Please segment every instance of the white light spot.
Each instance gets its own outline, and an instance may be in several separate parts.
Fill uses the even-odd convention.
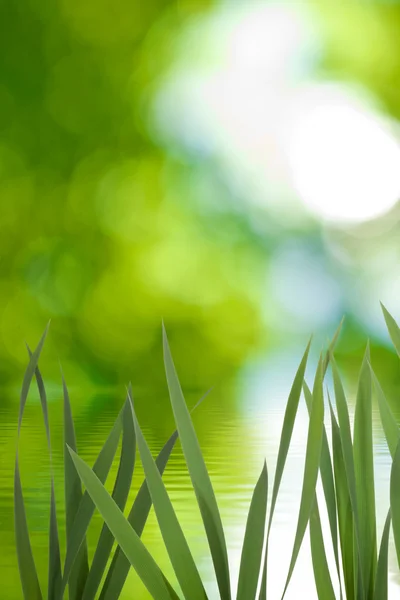
[[[289,134],[288,156],[294,185],[299,195],[312,212],[327,220],[347,222],[361,222],[375,218],[391,209],[400,197],[400,146],[388,124],[360,101],[330,86],[320,86],[314,87],[297,113],[297,117]]]

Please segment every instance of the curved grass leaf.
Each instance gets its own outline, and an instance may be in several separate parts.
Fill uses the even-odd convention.
[[[267,531],[266,544],[263,567],[262,582],[260,591],[259,600],[266,600],[266,586],[269,537],[277,499],[290,444],[299,403],[311,342],[311,338],[307,345],[294,379],[289,395],[285,411],[281,434],[275,471]]]
[[[100,600],[117,600],[121,593],[130,569],[131,565],[128,559],[118,545],[115,552],[100,595]],[[152,503],[146,480],[145,478],[136,497],[129,514],[127,520],[135,532],[140,537],[143,531]],[[157,467],[161,474],[164,472],[167,463],[178,436],[177,432],[174,432],[163,447],[156,460]]]
[[[117,476],[113,490],[112,497],[119,508],[123,511],[126,503],[131,485],[135,462],[136,448],[136,439],[134,423],[129,399],[131,390],[129,390],[122,414],[122,444],[120,460]],[[97,590],[101,582],[114,542],[114,538],[108,527],[104,524],[101,532],[87,579],[83,595],[81,600],[90,600],[95,598]],[[103,479],[97,474],[102,482]]]
[[[60,597],[62,581],[61,560],[60,548],[57,518],[52,457],[51,439],[48,415],[47,398],[44,383],[38,365],[35,370],[35,375],[40,398],[45,428],[50,460],[51,480],[50,511],[49,536],[49,551],[48,574],[48,600],[56,600]],[[31,358],[32,352],[27,344],[28,353]]]
[[[130,568],[130,563],[118,545],[115,552],[100,595],[100,600],[117,600],[121,593]],[[128,516],[128,521],[139,537],[140,537],[143,531],[152,503],[151,497],[148,488],[146,478],[142,484],[136,497]],[[178,432],[174,431],[159,453],[155,461],[158,469],[161,475],[163,474],[171,453],[178,437]],[[212,390],[208,390],[190,411],[193,412],[198,407]]]
[[[66,446],[68,446],[77,452],[75,431],[68,391],[63,374],[62,375],[64,403],[64,475],[65,497],[66,527],[67,553],[73,542],[73,527],[82,499],[82,493],[81,482]],[[89,569],[86,536],[80,545],[78,553],[73,562],[73,567],[68,577],[69,595],[69,600],[80,600],[82,595]]]
[[[64,571],[62,585],[62,595],[73,574],[76,562],[79,559],[82,547],[86,539],[86,533],[95,510],[95,505],[87,491],[82,497],[76,512],[74,521],[69,533],[69,537],[67,541],[67,550],[64,567]],[[115,422],[104,445],[101,449],[93,467],[93,471],[102,483],[104,483],[110,470],[118,447],[122,426],[121,422],[125,412],[123,408]],[[83,590],[78,598],[81,600],[83,594]]]
[[[353,452],[353,446],[351,434],[351,428],[347,402],[343,386],[335,360],[332,354],[331,363],[335,395],[339,423],[338,428],[343,454],[343,458],[347,479],[348,489],[356,524],[358,530],[358,512],[356,486],[356,479]]]
[[[154,600],[171,600],[171,595],[163,574],[146,548],[121,511],[90,467],[69,447],[71,459],[85,487],[110,530],[130,562],[133,566]]]
[[[290,581],[302,542],[313,506],[320,461],[323,435],[324,419],[323,376],[323,360],[321,356],[319,361],[313,389],[313,399],[309,423],[304,472],[303,483],[298,521],[293,549],[288,573],[282,597],[283,599]]]
[[[381,305],[385,320],[387,328],[389,332],[392,342],[400,358],[400,329],[395,320],[389,312],[381,302]]]
[[[242,551],[238,583],[237,600],[254,600],[256,596],[258,582],[262,557],[263,545],[264,540],[268,490],[268,475],[266,461],[264,465],[254,490],[249,510]]]
[[[393,459],[396,451],[397,445],[400,439],[400,428],[393,414],[378,380],[371,366],[370,365],[371,374],[375,389],[377,394],[378,404],[382,426],[384,431],[385,436],[392,459]]]
[[[310,339],[295,377],[288,400],[286,408],[278,452],[277,464],[275,473],[268,528],[267,537],[268,539],[271,526],[278,493],[285,465],[296,416],[302,388],[304,382],[304,378],[311,341]],[[333,337],[328,350],[323,360],[323,374],[325,374],[329,364],[329,359],[330,353],[335,347],[341,331],[344,320],[343,317]],[[330,521],[332,532],[338,529],[333,525],[335,511],[330,510]],[[309,401],[308,406],[309,412],[312,404]],[[309,391],[309,399],[310,401],[311,391]],[[260,594],[260,600],[264,598]],[[305,383],[307,390],[309,389]]]
[[[15,464],[14,485],[14,517],[15,535],[17,554],[21,583],[25,600],[42,600],[42,595],[33,555],[30,542],[29,533],[26,517],[19,468],[18,450]]]
[[[141,430],[135,414],[134,421],[138,446],[147,482],[161,533],[179,584],[186,599],[203,600],[207,597],[199,574],[188,545],[176,515],[164,484]]]
[[[376,574],[374,595],[373,600],[388,600],[388,556],[389,538],[391,518],[391,512],[389,508],[382,536]]]
[[[320,468],[321,477],[327,510],[331,536],[334,553],[335,561],[339,582],[341,585],[341,578],[339,560],[338,535],[337,510],[335,494],[335,488],[332,462],[328,442],[325,426],[324,425],[321,451]],[[312,405],[312,394],[305,380],[303,386],[304,393],[309,414],[310,414]]]
[[[337,510],[338,514],[339,535],[342,559],[343,574],[346,594],[346,600],[353,600],[357,597],[355,586],[355,569],[354,565],[355,555],[355,539],[353,535],[354,526],[352,506],[348,487],[348,483],[339,426],[330,403],[330,411],[332,427],[332,442],[335,486]]]
[[[176,424],[185,458],[199,506],[208,540],[220,594],[222,600],[231,600],[229,565],[226,544],[220,515],[212,486],[185,400],[181,388],[170,351],[165,329],[163,324],[163,344],[165,368],[170,397]]]
[[[14,478],[14,522],[17,556],[21,583],[25,600],[41,600],[42,596],[30,540],[23,496],[19,467],[19,452],[18,447],[23,415],[30,387],[47,334],[49,326],[48,324],[37,347],[31,356],[26,370],[24,376],[20,397],[18,424],[17,443]]]
[[[323,368],[324,376],[325,376],[329,365],[330,359],[336,346],[338,339],[340,335],[341,331],[345,318],[343,316],[336,331],[330,343],[324,358]]]
[[[314,575],[317,590],[318,600],[336,600],[326,556],[326,555],[318,506],[316,495],[310,518],[310,537],[311,551]]]
[[[390,498],[392,521],[393,532],[399,568],[400,568],[400,441],[399,441],[393,461],[391,470],[390,485]]]
[[[374,479],[373,456],[372,411],[372,383],[369,365],[370,359],[369,344],[367,347],[360,373],[357,394],[354,422],[354,438],[353,447],[359,527],[359,553],[360,577],[363,582],[363,589],[367,600],[373,596],[374,584],[377,562],[377,546]]]
[[[268,534],[271,526],[279,490],[287,457],[296,417],[303,384],[306,367],[311,343],[311,338],[308,343],[297,371],[295,377],[288,399],[286,407],[280,440],[273,486],[269,519],[268,524]]]
[[[347,572],[354,574],[356,570],[360,576],[357,586],[362,597],[364,593],[365,587],[365,583],[358,568],[360,557],[359,549],[361,544],[360,519],[359,514],[357,494],[355,468],[350,420],[348,409],[348,405],[340,375],[334,358],[332,354],[331,359],[331,365],[333,377],[335,396],[339,422],[337,429],[342,452],[341,456],[343,461],[347,484],[347,491],[350,501],[354,531],[353,536],[353,557],[348,559],[351,564],[348,565]],[[348,532],[346,532],[345,539],[348,544],[347,554],[351,545]],[[347,510],[347,499],[342,501],[346,503],[346,512]],[[333,414],[332,407],[330,412]]]

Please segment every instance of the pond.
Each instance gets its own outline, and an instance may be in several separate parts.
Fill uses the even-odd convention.
[[[270,498],[277,453],[286,400],[294,370],[290,369],[290,377],[275,369],[273,378],[266,377],[263,365],[252,365],[234,384],[216,386],[194,414],[193,418],[218,500],[226,533],[232,577],[235,587],[240,557],[240,552],[251,494],[265,457],[268,465]],[[302,399],[294,432],[273,522],[270,545],[268,590],[271,600],[280,599],[289,565],[297,520],[304,463],[308,416]],[[21,438],[21,469],[34,552],[44,589],[47,565],[48,507],[49,491],[49,464],[40,406],[34,399],[27,406]],[[14,393],[4,393],[0,411],[0,575],[2,582],[1,598],[16,600],[22,598],[14,545],[13,520],[13,476],[16,434],[17,407]],[[211,561],[199,514],[181,450],[178,442],[166,471],[164,479],[181,523],[194,553],[211,599],[219,597],[213,584]],[[124,390],[102,390],[83,397],[71,388],[71,400],[74,412],[79,452],[92,465],[123,401]],[[154,454],[159,450],[174,428],[166,390],[157,395],[134,389],[137,412],[145,435]],[[390,459],[379,424],[379,415],[374,410],[376,495],[379,541],[388,508],[388,495]],[[49,396],[57,501],[61,515],[63,499],[62,478],[62,404],[60,391],[53,390]],[[307,531],[286,599],[294,600],[300,597],[316,598]],[[146,526],[143,538],[151,552],[174,581],[153,512]],[[149,596],[136,576],[131,571],[121,599],[146,600]],[[399,578],[393,543],[391,538],[390,557],[389,599],[399,598]],[[89,533],[89,546],[92,553],[102,521],[97,513]],[[139,459],[127,507],[131,505],[142,479],[142,472]],[[205,390],[191,390],[185,395],[191,407]],[[116,466],[111,473],[109,487],[116,474]],[[64,534],[64,524],[59,516],[60,531]],[[330,431],[327,414],[325,420],[329,439]],[[326,527],[326,515],[322,509],[322,517]],[[328,557],[332,565],[332,551]]]

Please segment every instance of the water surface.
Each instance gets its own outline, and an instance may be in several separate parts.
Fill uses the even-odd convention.
[[[251,494],[266,457],[268,466],[270,494],[286,399],[286,390],[275,388],[261,389],[259,378],[248,375],[239,387],[215,388],[193,417],[220,507],[227,538],[231,571],[235,587],[240,559],[240,552]],[[34,553],[43,583],[43,591],[47,566],[48,508],[49,490],[49,464],[39,403],[34,401],[28,405],[21,438],[21,467]],[[307,410],[301,405],[277,504],[270,542],[269,591],[271,600],[280,599],[289,563],[297,520],[308,422]],[[0,412],[0,575],[2,582],[0,598],[15,600],[22,598],[14,545],[13,520],[13,478],[17,409],[15,402],[8,401],[6,394]],[[165,482],[212,599],[219,597],[213,582],[211,563],[201,521],[180,447],[178,442],[165,473]],[[71,393],[80,453],[89,463],[93,463],[123,401],[124,390],[110,390],[83,398]],[[173,422],[165,390],[155,399],[142,390],[136,396],[137,411],[146,437],[153,452],[157,452],[173,430]],[[378,415],[374,412],[378,533],[380,537],[387,511],[390,458],[378,424]],[[62,477],[62,406],[60,393],[49,393],[57,500],[61,514],[63,500]],[[307,532],[287,596],[288,600],[306,597],[310,600],[316,599]],[[143,539],[154,556],[174,581],[153,512],[146,526]],[[145,600],[149,597],[136,575],[131,572],[121,599]],[[390,560],[390,600],[398,599],[399,589],[395,576],[397,568],[393,544],[391,539]],[[88,536],[91,555],[102,520],[97,513]],[[142,470],[138,462],[132,490],[128,503],[130,508],[142,478]],[[192,390],[186,397],[191,406],[201,395],[200,390]],[[59,522],[62,537],[64,533],[64,524],[61,518]],[[111,474],[109,486],[116,474],[116,465]],[[326,516],[322,509],[322,518],[326,524]],[[328,553],[332,565],[332,552]]]

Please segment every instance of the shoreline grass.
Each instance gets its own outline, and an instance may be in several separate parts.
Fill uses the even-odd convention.
[[[51,492],[49,502],[49,557],[47,582],[45,586],[39,580],[31,545],[19,469],[18,442],[15,463],[14,494],[15,536],[22,591],[25,600],[42,600],[47,595],[48,600],[60,600],[68,595],[71,600],[118,600],[130,568],[134,568],[154,600],[176,600],[180,594],[187,600],[210,600],[161,476],[179,436],[207,539],[220,600],[233,599],[227,547],[218,504],[170,351],[166,332],[163,326],[164,365],[176,428],[156,458],[152,456],[136,416],[131,387],[127,392],[126,400],[92,468],[79,456],[67,386],[63,376],[64,406],[64,469],[66,544],[65,560],[62,565],[53,476],[51,472]],[[382,388],[373,370],[367,345],[359,376],[353,431],[351,431],[347,398],[333,352],[341,329],[341,323],[327,351],[320,358],[311,391],[304,379],[311,339],[307,346],[295,376],[286,406],[270,503],[268,508],[268,470],[265,462],[254,488],[247,518],[239,571],[236,600],[267,600],[269,537],[299,404],[303,393],[309,413],[309,421],[302,489],[299,501],[298,518],[289,567],[281,599],[288,589],[307,528],[310,536],[311,555],[318,600],[388,600],[388,553],[389,533],[393,532],[398,562],[400,570],[400,428],[387,402]],[[386,521],[381,539],[377,539],[372,432],[372,398],[375,390],[383,429],[392,461]],[[18,440],[31,382],[36,379],[45,425],[51,469],[51,446],[45,386],[38,365],[48,329],[47,327],[35,351],[29,351],[29,362],[22,385],[18,422]],[[152,506],[180,589],[176,591],[142,542],[141,536]],[[124,513],[136,463],[136,447],[139,452],[146,477],[126,518]],[[88,558],[86,534],[96,508],[100,513],[104,522],[91,565]],[[122,443],[117,477],[111,495],[103,486],[114,460],[121,437]],[[400,358],[400,330],[394,318],[382,307],[389,333]],[[329,391],[324,394],[324,380],[328,367],[332,371],[334,407]],[[319,503],[325,501],[329,524],[326,532],[322,531]],[[335,573],[331,573],[326,554],[327,537],[334,550]],[[330,444],[325,429],[325,406],[329,407],[332,436]],[[316,488],[318,477],[322,479],[323,499],[317,499]],[[335,594],[333,582],[336,578],[340,595]],[[114,540],[118,546],[113,553]]]

